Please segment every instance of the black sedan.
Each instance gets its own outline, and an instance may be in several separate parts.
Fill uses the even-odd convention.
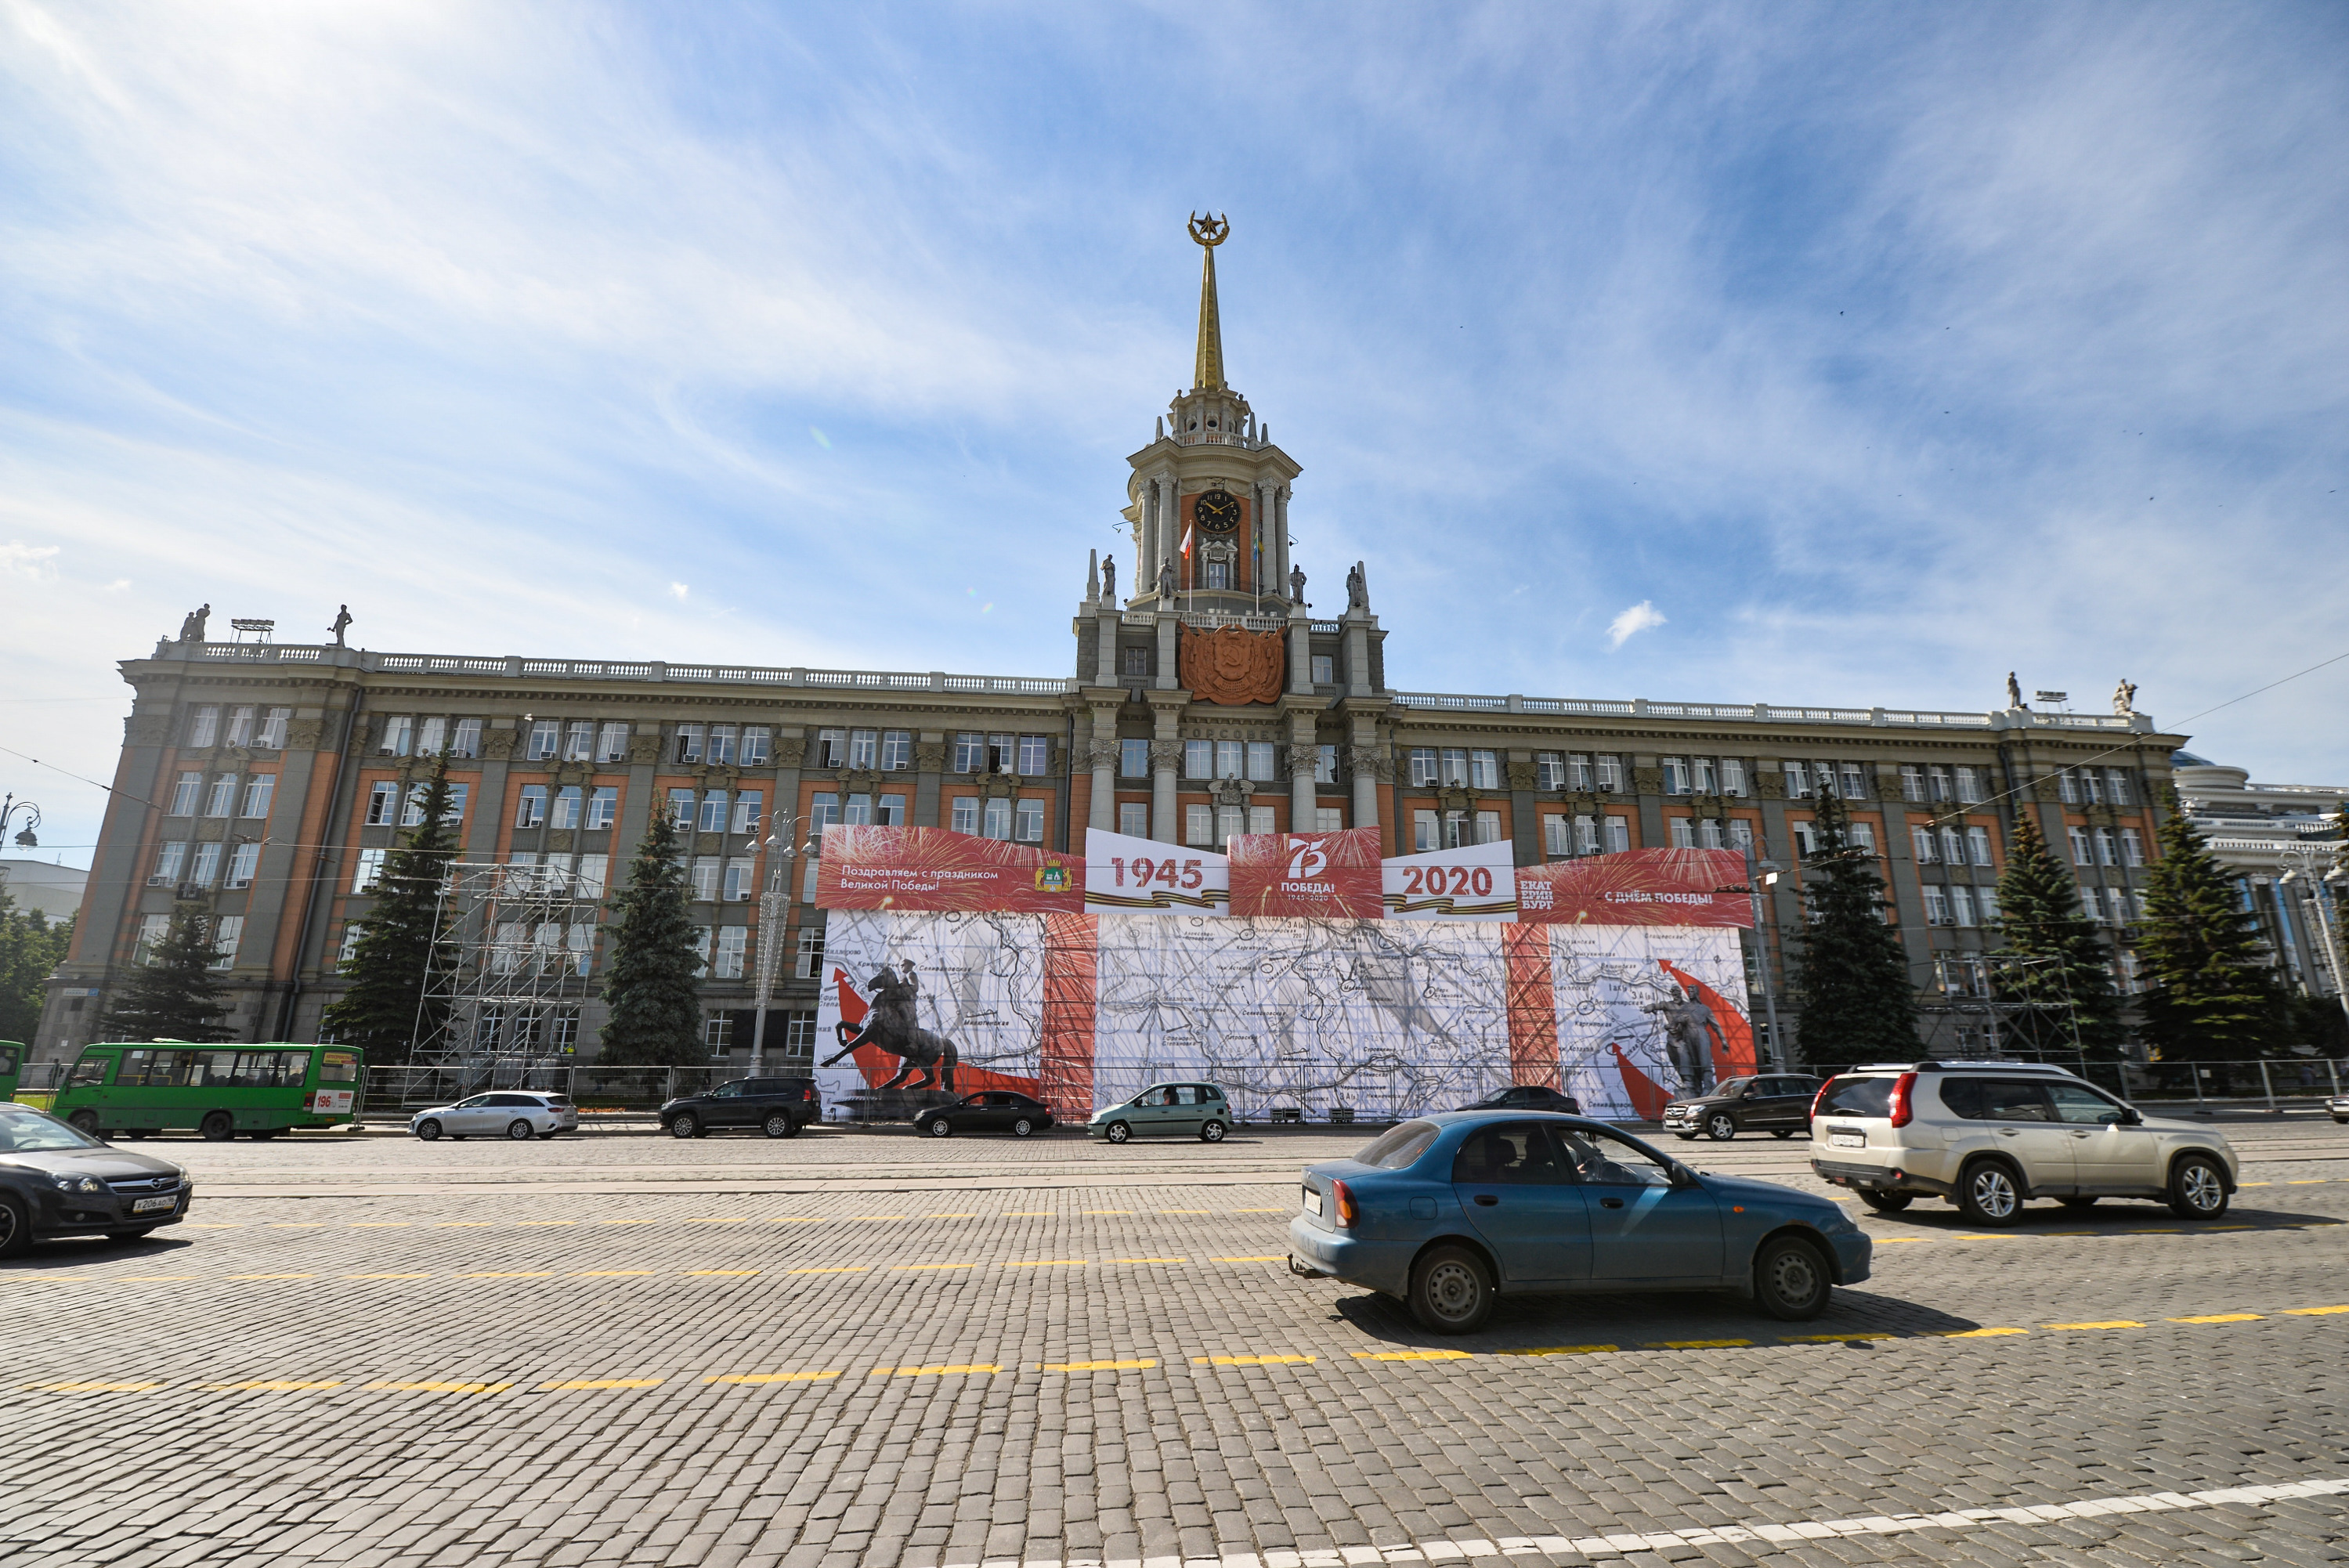
[[[1533,1085],[1515,1085],[1458,1109],[1464,1111],[1496,1109],[1525,1110],[1580,1116],[1581,1109],[1576,1098],[1548,1087]]]
[[[186,1216],[193,1188],[181,1167],[166,1161],[114,1148],[28,1106],[0,1103],[0,1258],[22,1254],[34,1240],[97,1233],[121,1242],[137,1240],[159,1226],[181,1222]]]
[[[1042,1102],[1026,1095],[1009,1091],[984,1091],[968,1094],[954,1103],[924,1110],[915,1118],[916,1131],[939,1139],[959,1132],[1008,1132],[1023,1139],[1055,1125],[1051,1113]]]

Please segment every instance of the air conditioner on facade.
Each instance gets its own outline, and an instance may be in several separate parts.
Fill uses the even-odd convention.
[[[146,885],[152,887],[159,886],[171,885],[172,879],[165,876],[156,875],[147,879]]]
[[[232,878],[227,881],[225,884],[226,889],[233,891],[249,888],[252,884],[254,878]]]

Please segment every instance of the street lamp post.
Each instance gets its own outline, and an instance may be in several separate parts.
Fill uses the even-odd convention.
[[[1787,1057],[1780,1031],[1771,975],[1763,897],[1764,886],[1775,886],[1779,868],[1768,859],[1757,859],[1751,840],[1743,846],[1754,932],[1756,962],[1764,998],[1773,1067],[1781,1072],[1787,1069]]]
[[[12,792],[0,799],[0,835],[4,835],[10,822],[21,817],[23,825],[16,836],[16,844],[21,848],[37,848],[37,839],[34,830],[42,821],[41,809],[30,800],[17,801]]]
[[[789,869],[802,852],[813,852],[812,838],[804,844],[796,841],[797,814],[785,814],[764,841],[769,859],[767,884],[761,897],[760,937],[757,953],[759,975],[750,1072],[755,1077],[763,1073],[763,1040],[789,899]]]
[[[2349,985],[2344,986],[2338,943],[2327,913],[2327,884],[2344,881],[2344,872],[2336,868],[2329,872],[2321,869],[2322,851],[2329,851],[2337,857],[2341,846],[2337,844],[2296,844],[2283,846],[2279,852],[2279,861],[2288,867],[2279,881],[2285,884],[2296,884],[2304,890],[2313,907],[2322,945],[2344,1016],[2349,1016]]]

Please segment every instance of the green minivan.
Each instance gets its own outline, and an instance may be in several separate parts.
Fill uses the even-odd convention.
[[[1231,1129],[1232,1112],[1223,1089],[1210,1083],[1188,1082],[1153,1084],[1131,1100],[1096,1111],[1087,1124],[1088,1137],[1120,1144],[1141,1136],[1194,1136],[1209,1143],[1221,1141]]]

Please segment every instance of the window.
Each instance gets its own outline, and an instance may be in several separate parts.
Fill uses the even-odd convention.
[[[255,709],[250,706],[240,706],[231,708],[225,743],[233,747],[249,747],[252,743]]]
[[[1437,812],[1426,810],[1420,810],[1413,812],[1413,852],[1426,852],[1441,848]]]
[[[1013,837],[1018,842],[1040,843],[1044,837],[1045,804],[1041,799],[1023,798],[1017,802]]]
[[[1623,787],[1623,777],[1620,759],[1617,755],[1599,755],[1595,758],[1595,774],[1597,789],[1602,792],[1619,792]]]
[[[1976,889],[1977,901],[1980,906],[1982,923],[1986,925],[1994,924],[2000,917],[1997,895],[1995,889],[1986,887]]]
[[[2095,886],[2082,885],[2078,891],[2081,903],[2087,919],[2093,922],[2100,922],[2103,918],[2099,899],[2098,890]]]
[[[755,834],[761,830],[763,801],[763,791],[740,791],[735,798],[730,830],[737,834]]]
[[[1921,826],[1911,826],[1912,844],[1916,861],[1920,864],[1932,864],[1937,861],[1934,837],[1931,830]]]
[[[1717,763],[1711,758],[1695,758],[1691,759],[1692,785],[1693,792],[1707,794],[1719,794],[1719,774]]]
[[[2137,955],[2133,951],[2123,950],[2118,956],[2120,984],[2122,991],[2128,995],[2138,995],[2143,988]]]
[[[235,844],[231,854],[228,873],[228,887],[234,888],[249,886],[256,876],[261,845],[257,842],[245,840]]]
[[[1961,766],[1955,769],[1956,793],[1958,800],[1963,803],[1978,803],[1982,798],[1978,770],[1973,767]]]
[[[1008,775],[1013,772],[1016,761],[1013,735],[1001,733],[989,733],[988,737],[987,770],[992,774]]]
[[[578,860],[576,895],[586,899],[600,899],[604,894],[608,874],[609,856],[605,854],[582,854]]]
[[[810,827],[820,841],[822,833],[826,827],[842,823],[841,800],[837,793],[821,792],[812,796]]]
[[[1942,926],[1950,924],[1946,896],[1941,887],[1927,883],[1922,889],[1927,925],[1931,926]]]
[[[246,818],[266,818],[269,813],[276,778],[274,774],[257,774],[250,777],[246,781],[240,814]]]
[[[595,761],[609,762],[625,760],[627,755],[630,735],[630,726],[624,722],[605,722],[596,731],[593,746],[593,757]],[[585,726],[574,726],[574,730],[584,729]],[[587,753],[583,751],[578,754],[584,758]]]
[[[2117,806],[2126,806],[2132,803],[2128,777],[2125,770],[2117,769],[2106,769],[2105,778],[2109,803]]]
[[[1745,819],[1730,819],[1728,825],[1729,846],[1742,851],[1750,849],[1754,842],[1753,824]],[[1868,841],[1870,852],[1874,852],[1872,830]],[[1856,824],[1855,827],[1866,827],[1866,824]]]
[[[401,810],[401,825],[409,828],[422,826],[425,820],[423,804],[429,787],[429,783],[419,782],[410,785]],[[465,783],[452,783],[448,786],[448,800],[443,820],[452,822],[461,820],[470,786]]]
[[[380,877],[387,852],[382,847],[359,850],[352,891],[358,895],[374,892]]]
[[[1471,789],[1493,790],[1500,788],[1497,752],[1486,749],[1477,749],[1470,752],[1468,783]]]
[[[1563,790],[1566,787],[1566,769],[1562,755],[1555,752],[1539,752],[1535,758],[1537,789],[1544,790]]]
[[[1969,886],[1954,885],[1948,890],[1954,923],[1961,927],[1972,927],[1977,923],[1972,891]]]
[[[428,717],[420,719],[416,734],[415,752],[418,757],[434,757],[444,748],[448,722],[444,717]]]
[[[1310,655],[1310,680],[1317,686],[1335,684],[1334,656],[1324,655]]]
[[[2138,867],[2145,864],[2142,843],[2138,830],[2133,828],[2124,828],[2119,830],[2121,863],[2132,867]]]
[[[365,922],[352,921],[343,926],[336,963],[338,967],[346,967],[355,960],[359,944],[366,932]]]
[[[1940,830],[1939,836],[1942,861],[1951,865],[1962,865],[1966,863],[1965,848],[1959,831],[1956,828],[1945,827]]]
[[[1001,798],[993,798],[984,801],[982,835],[999,841],[1009,841],[1012,833],[1012,800]]]
[[[1900,768],[1902,799],[1909,802],[1923,802],[1926,799],[1924,771],[1919,765],[1904,764]]]
[[[1694,822],[1689,818],[1675,817],[1669,820],[1668,826],[1672,848],[1695,848]]]
[[[1788,760],[1782,763],[1785,798],[1791,799],[1810,798],[1811,790],[1806,767],[1801,761]]]
[[[1231,838],[1246,831],[1244,810],[1237,807],[1218,807],[1215,813],[1215,847],[1221,850],[1226,847]]]
[[[583,792],[578,786],[564,786],[554,791],[551,825],[554,829],[566,830],[578,828],[581,814]]]
[[[1143,802],[1130,801],[1120,803],[1118,809],[1118,831],[1129,837],[1144,838],[1149,837],[1148,806]]]
[[[2078,791],[2072,770],[2068,769],[2058,769],[2056,776],[2059,798],[2064,804],[2078,804]]]
[[[2084,801],[2088,804],[2102,804],[2104,798],[2102,779],[2095,769],[2083,769],[2078,770],[2078,781]]]
[[[1152,651],[1148,646],[1132,645],[1121,649],[1122,671],[1126,676],[1143,677],[1151,675]]]
[[[1344,827],[1342,808],[1330,807],[1317,807],[1314,810],[1314,830],[1319,832],[1332,832],[1343,830]]]
[[[1037,778],[1047,776],[1050,771],[1050,738],[1047,736],[1023,735],[1019,738],[1018,772],[1023,776]]]
[[[1709,849],[1720,849],[1724,847],[1723,824],[1718,819],[1705,818],[1698,822],[1699,847]]]
[[[2095,843],[2097,864],[2109,867],[2117,863],[2118,859],[2116,831],[2108,828],[2099,828],[2095,830]]]
[[[824,934],[822,926],[804,925],[799,930],[794,965],[794,975],[803,979],[818,976],[824,949]]]
[[[1556,857],[1570,856],[1573,852],[1570,822],[1567,817],[1560,815],[1546,815],[1541,818],[1544,851],[1546,856]]]
[[[525,758],[534,761],[551,760],[556,756],[560,744],[560,722],[553,719],[535,719],[532,723],[525,748]]]
[[[448,753],[456,758],[471,758],[478,756],[481,747],[481,719],[478,717],[461,717],[457,720]]]
[[[1728,796],[1742,797],[1747,793],[1744,763],[1739,758],[1723,758],[1720,763],[1721,776],[1721,793]]]
[[[254,744],[262,749],[283,750],[285,746],[287,727],[290,720],[291,708],[287,707],[273,707],[264,712]]]
[[[1122,777],[1137,779],[1147,777],[1150,770],[1150,743],[1144,738],[1128,738],[1119,740],[1119,773]]]
[[[1276,779],[1276,747],[1272,742],[1251,741],[1247,743],[1246,755],[1247,776],[1250,780],[1269,781]]]
[[[1927,771],[1929,799],[1934,802],[1946,802],[1951,798],[1951,781],[1948,769],[1940,765],[1929,765]]]
[[[985,736],[977,732],[957,732],[955,737],[953,753],[953,770],[957,773],[974,773],[984,769]]]
[[[709,727],[706,750],[706,760],[712,764],[731,765],[736,759],[738,727],[731,725],[714,725]]]
[[[1215,777],[1218,779],[1237,779],[1243,777],[1245,751],[1243,743],[1232,740],[1219,740],[1215,743]]]
[[[1839,767],[1840,784],[1839,788],[1842,798],[1847,800],[1864,799],[1867,793],[1864,771],[1859,764],[1846,762]]]
[[[1848,826],[1849,841],[1871,856],[1878,853],[1873,824],[1864,821],[1851,821]]]
[[[226,817],[230,815],[235,799],[237,781],[234,774],[222,774],[215,777],[207,791],[204,814],[210,817]]]
[[[583,826],[588,830],[608,830],[616,820],[617,805],[617,788],[613,786],[597,786],[587,797]]]
[[[1690,767],[1687,758],[1673,757],[1661,758],[1664,793],[1668,795],[1684,795],[1691,792]]]
[[[159,882],[175,882],[181,880],[182,870],[185,865],[189,845],[184,840],[163,842],[160,847],[152,880]]]
[[[2066,829],[2074,864],[2085,867],[2093,862],[2087,831],[2081,827],[2075,826]]]
[[[371,827],[394,825],[398,808],[398,786],[395,780],[380,779],[371,783],[364,825]]]
[[[1992,864],[1992,851],[1988,830],[1984,826],[1968,826],[1966,832],[1970,861],[1973,865],[1986,867]]]
[[[822,728],[818,730],[816,767],[836,769],[847,764],[848,732],[843,728]]]
[[[1316,758],[1313,781],[1318,784],[1335,784],[1339,782],[1338,767],[1338,747],[1333,744],[1316,747]]]
[[[134,945],[132,961],[142,965],[154,963],[153,950],[162,940],[168,930],[171,915],[167,914],[149,914],[142,917],[139,934]]]
[[[214,923],[213,939],[213,960],[207,967],[215,970],[226,970],[233,964],[245,919],[242,914],[219,917]],[[277,1055],[293,1053],[251,1053],[256,1055]]]
[[[848,766],[854,769],[877,770],[879,763],[880,736],[876,729],[854,729],[850,732]]]
[[[700,961],[699,967],[706,972],[709,962],[713,933],[712,928],[706,925],[696,925],[691,948]]]
[[[879,746],[879,769],[883,771],[897,771],[910,769],[912,760],[913,733],[908,731],[892,730],[882,732]]]
[[[1426,787],[1436,783],[1437,754],[1433,748],[1413,747],[1408,753],[1408,782],[1414,787]]]
[[[514,826],[519,829],[537,828],[543,824],[548,802],[548,789],[545,785],[523,785],[519,794]]]
[[[749,930],[746,926],[724,926],[718,929],[714,971],[714,977],[720,980],[743,978],[748,946]]]
[[[954,798],[950,803],[950,828],[953,831],[976,836],[979,830],[979,802],[977,797],[963,796]]]
[[[1211,807],[1195,804],[1185,807],[1185,842],[1192,846],[1212,846],[1214,840],[1214,816]]]
[[[1605,842],[1608,852],[1624,852],[1631,847],[1628,818],[1610,816],[1605,819]]]
[[[905,825],[905,797],[901,794],[883,794],[878,799],[874,821],[876,825],[895,827]]]
[[[698,856],[690,861],[691,898],[697,902],[709,902],[718,899],[720,888],[721,861],[716,856]]]
[[[673,744],[674,760],[682,763],[697,763],[702,761],[707,729],[700,724],[680,724],[676,727]]]
[[[1816,838],[1814,824],[1808,820],[1790,822],[1789,830],[1795,841],[1798,855],[1806,860],[1816,852]]]
[[[207,748],[218,744],[219,707],[215,705],[199,705],[191,708],[186,744],[191,748]]]
[[[667,810],[672,820],[687,831],[691,831],[696,814],[697,794],[692,789],[670,789],[667,792]]]
[[[566,725],[561,755],[564,760],[570,761],[584,761],[591,759],[594,748],[594,723],[587,720],[573,720]]]
[[[743,766],[767,766],[771,759],[771,737],[770,727],[765,726],[745,726],[741,731],[740,760]]]
[[[1247,809],[1247,832],[1252,835],[1268,835],[1277,831],[1275,810],[1269,806],[1251,806]]]
[[[1214,776],[1214,743],[1204,740],[1185,740],[1183,744],[1183,776],[1191,779],[1208,779]]]
[[[1445,748],[1441,749],[1440,781],[1446,786],[1464,787],[1468,784],[1467,765],[1467,754],[1464,748]]]
[[[873,819],[873,803],[871,795],[863,793],[851,793],[846,797],[842,824],[854,826],[871,825]]]
[[[711,833],[722,833],[727,828],[730,798],[729,792],[721,789],[714,789],[707,792],[702,798],[696,824],[698,831]]]
[[[177,816],[188,816],[194,814],[201,792],[202,775],[194,772],[183,772],[179,775],[174,789],[167,815]]]

